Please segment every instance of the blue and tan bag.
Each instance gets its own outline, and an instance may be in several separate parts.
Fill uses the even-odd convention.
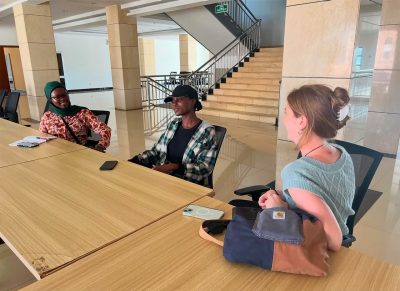
[[[316,276],[326,276],[329,269],[327,240],[321,222],[302,211],[296,211],[284,208],[273,208],[261,210],[257,208],[234,207],[232,220],[208,220],[203,222],[199,232],[201,237],[222,246],[224,257],[231,262],[252,264],[269,270]],[[224,241],[218,240],[209,234],[221,233],[226,228]]]

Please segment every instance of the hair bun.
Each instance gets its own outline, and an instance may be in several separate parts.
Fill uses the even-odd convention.
[[[333,110],[338,114],[340,110],[350,102],[350,98],[346,89],[340,87],[336,87],[333,92],[332,100],[331,101]]]
[[[345,117],[341,116],[340,112],[342,109],[346,109],[349,102],[350,102],[350,98],[346,89],[340,87],[336,87],[333,92],[332,100],[331,100],[333,111],[337,114],[338,120],[338,124],[337,128],[339,129],[345,126],[350,117],[347,113]]]

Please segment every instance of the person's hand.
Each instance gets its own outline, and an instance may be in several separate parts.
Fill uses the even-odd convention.
[[[96,150],[104,153],[106,149],[103,145],[99,144],[96,144],[94,148]]]
[[[165,173],[169,173],[173,171],[178,169],[179,168],[179,164],[173,163],[166,163],[166,164],[155,166],[153,167],[153,171],[154,170]]]
[[[268,191],[261,195],[258,201],[258,203],[261,208],[265,208],[265,203],[272,194],[276,192],[273,190],[268,190]]]
[[[278,194],[275,190],[269,190],[260,197],[258,202],[260,207],[264,209],[267,208],[283,207],[288,208],[288,204],[282,200]]]

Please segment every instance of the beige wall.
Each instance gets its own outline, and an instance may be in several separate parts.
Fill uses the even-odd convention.
[[[349,87],[352,68],[352,62],[359,11],[359,0],[340,0],[322,1],[288,0],[286,10],[285,35],[282,80],[279,107],[279,120],[276,175],[279,187],[280,177],[280,172],[284,165],[296,158],[297,152],[294,148],[294,144],[287,140],[287,133],[282,121],[284,109],[286,105],[286,98],[290,91],[305,84],[318,83],[325,84],[333,88],[339,86],[348,89]]]
[[[364,145],[389,154],[398,154],[400,131],[400,65],[400,1],[396,0],[383,0],[382,4],[381,21],[376,55],[375,60],[372,89],[369,108],[367,127],[367,132]]]

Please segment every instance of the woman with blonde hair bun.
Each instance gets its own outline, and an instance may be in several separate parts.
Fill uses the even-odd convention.
[[[348,104],[350,99],[346,90],[338,87],[333,90],[323,85],[306,85],[292,91],[288,96],[283,119],[288,135],[288,139],[295,143],[297,148],[301,153],[302,157],[286,165],[281,173],[282,183],[282,192],[271,190],[263,194],[259,200],[260,207],[266,208],[286,206],[302,209],[316,217],[322,222],[328,241],[329,249],[336,251],[340,248],[343,235],[349,234],[346,224],[347,218],[354,213],[352,206],[355,188],[355,181],[353,164],[350,156],[343,147],[328,141],[336,136],[338,130],[344,126],[349,118],[347,113],[343,116],[342,112],[348,112]]]

